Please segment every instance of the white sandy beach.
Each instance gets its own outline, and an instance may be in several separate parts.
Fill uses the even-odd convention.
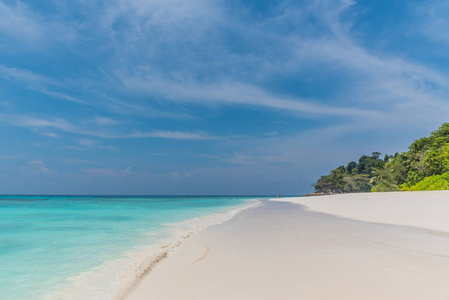
[[[335,299],[380,299],[384,300],[417,299],[449,299],[449,191],[437,192],[416,192],[340,195],[303,198],[287,198],[265,201],[262,206],[246,210],[223,224],[212,226],[186,241],[182,246],[151,270],[127,296],[127,300],[148,299],[271,299],[304,299],[308,300]]]
[[[405,192],[371,193],[339,194],[328,196],[306,197],[271,199],[273,200],[288,201],[306,206],[310,210],[322,212],[347,218],[369,222],[390,224],[419,227],[433,230],[449,232],[449,191],[419,191],[417,192]]]

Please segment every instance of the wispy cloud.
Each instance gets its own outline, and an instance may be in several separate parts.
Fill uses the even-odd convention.
[[[254,19],[242,9],[239,16],[228,16],[225,5],[201,0],[196,0],[186,5],[181,1],[160,2],[156,1],[116,1],[109,3],[100,12],[98,4],[79,4],[87,11],[101,13],[94,21],[100,24],[91,35],[100,35],[109,43],[114,43],[113,65],[101,66],[110,72],[106,78],[93,80],[101,85],[114,81],[121,84],[126,94],[143,94],[147,101],[124,101],[111,97],[104,90],[102,97],[117,112],[132,111],[144,115],[146,103],[168,100],[175,103],[190,103],[196,105],[209,105],[213,103],[232,105],[256,106],[296,113],[301,117],[327,116],[369,118],[374,119],[387,118],[378,106],[369,107],[365,103],[384,101],[396,104],[388,109],[401,113],[405,109],[416,109],[422,106],[423,97],[435,107],[445,102],[435,91],[435,86],[448,92],[448,81],[445,75],[416,63],[384,54],[372,54],[353,39],[351,31],[353,25],[350,18],[342,19],[350,13],[357,13],[355,1],[330,1],[318,0],[297,4],[281,2],[273,6],[272,15],[261,20]],[[324,73],[339,73],[355,78],[354,83],[332,99],[286,95],[278,90],[266,89],[265,83],[282,72],[300,75],[299,80],[317,66],[321,66]],[[11,79],[28,82],[30,87],[52,96],[84,104],[82,99],[41,87],[49,82],[45,77],[23,70],[3,66],[0,70]],[[250,40],[253,44],[248,53],[231,51],[224,41],[228,35]],[[147,117],[156,116],[182,118],[182,114],[170,111],[161,111],[148,108]],[[296,26],[309,25],[306,29],[285,34],[286,23]],[[31,11],[19,2],[15,10],[22,15],[30,15]],[[311,27],[307,22],[307,16],[312,16],[318,21]],[[270,43],[270,47],[254,47],[259,44],[256,40]],[[175,55],[178,48],[184,48],[183,56]],[[171,55],[174,59],[174,66],[166,62]],[[242,21],[241,16],[247,16],[249,21]],[[79,29],[79,34],[90,34]],[[205,70],[204,59],[209,69]],[[148,49],[139,53],[138,49]],[[199,52],[202,47],[206,51]]]
[[[128,176],[132,173],[131,171],[131,167],[126,167],[125,169],[105,168],[95,168],[81,169],[82,172],[91,176],[104,177],[104,176],[109,177],[119,177]]]
[[[188,139],[197,140],[212,140],[217,138],[204,132],[192,132],[170,131],[150,131],[152,132],[148,132],[134,133],[124,137],[137,138],[162,138],[173,139],[190,140]]]
[[[34,41],[42,38],[43,30],[39,21],[35,20],[35,16],[28,8],[25,4],[19,1],[15,1],[15,5],[9,6],[2,2],[0,2],[0,32],[9,36],[25,40],[30,40]]]
[[[282,96],[284,95],[273,95],[256,86],[249,85],[236,82],[225,82],[217,84],[204,84],[197,82],[179,82],[160,79],[162,78],[128,78],[125,83],[132,89],[136,89],[145,90],[151,93],[157,93],[164,94],[165,97],[173,101],[178,101],[198,103],[207,103],[216,102],[226,104],[258,106],[302,113],[301,116],[313,115],[348,116],[348,115],[365,116],[380,114],[379,112],[372,111],[365,109],[358,109],[321,104],[315,101]]]
[[[40,49],[45,46],[56,42],[60,42],[64,43],[76,40],[77,36],[75,26],[68,24],[57,19],[53,19],[39,13],[31,6],[35,3],[28,3],[18,0],[16,1],[0,1],[0,34],[8,38],[7,42],[2,45],[4,49],[10,47],[9,51],[27,52],[31,49]],[[21,48],[16,47],[19,42],[28,46]]]
[[[95,123],[101,126],[102,125],[113,125],[120,124],[120,122],[111,118],[96,116],[93,120]]]
[[[181,183],[192,173],[198,182],[244,184],[241,178],[246,177],[256,187],[258,181],[297,184],[336,164],[368,150],[390,151],[393,145],[404,148],[410,140],[446,121],[449,114],[449,77],[445,53],[449,40],[445,17],[449,7],[443,0],[404,2],[409,30],[399,26],[400,20],[385,21],[386,16],[374,11],[378,2],[346,0],[267,1],[135,0],[47,2],[45,9],[40,2],[0,1],[0,52],[5,58],[0,67],[1,108],[0,123],[14,133],[23,131],[13,127],[26,128],[38,135],[29,143],[18,136],[20,143],[38,146],[33,150],[58,155],[77,154],[73,164],[89,164],[97,159],[93,150],[110,151],[100,158],[108,163],[81,170],[80,177],[95,178],[141,178],[146,184],[150,180]],[[197,148],[166,149],[163,139],[186,141],[203,141],[200,156]],[[38,161],[25,163],[27,171],[46,172],[45,156]],[[146,162],[153,173],[138,172]],[[138,143],[130,139],[154,139],[149,143]],[[152,161],[149,152],[162,154]],[[397,15],[404,16],[403,10],[396,10]]]
[[[88,148],[93,146],[95,145],[95,141],[88,139],[78,139],[77,143],[80,145]]]
[[[99,150],[103,150],[112,152],[116,153],[120,150],[118,146],[108,145],[101,144],[101,143],[95,140],[85,138],[81,138],[76,141],[76,146],[71,145],[62,147],[61,149],[63,150],[70,149],[68,150],[86,151]]]
[[[177,139],[182,140],[211,140],[217,138],[204,132],[173,131],[165,130],[156,130],[143,132],[125,133],[117,133],[105,131],[99,131],[88,129],[78,127],[66,120],[61,118],[46,119],[42,119],[19,115],[14,115],[0,114],[1,122],[16,126],[29,128],[30,129],[55,130],[63,132],[109,139],[126,139],[149,138]],[[81,146],[86,146],[86,143],[92,145],[93,141],[81,139]],[[48,135],[48,131],[43,133]]]
[[[297,113],[299,117],[331,116],[373,121],[397,118],[413,122],[414,118],[407,118],[414,111],[423,109],[426,114],[431,114],[433,109],[446,103],[441,91],[449,95],[449,80],[445,74],[415,62],[386,53],[372,53],[353,37],[351,18],[342,18],[358,11],[356,1],[325,1],[317,0],[304,4],[281,3],[273,8],[273,16],[262,21],[251,22],[251,27],[243,21],[228,16],[224,19],[222,11],[214,11],[215,18],[209,19],[199,28],[193,27],[194,34],[187,37],[193,45],[210,46],[202,38],[205,28],[209,28],[212,38],[222,38],[213,28],[217,28],[243,39],[249,39],[257,45],[256,39],[271,43],[271,47],[262,47],[259,53],[253,49],[248,53],[233,53],[225,50],[226,45],[219,45],[214,53],[221,53],[214,58],[207,58],[210,70],[216,71],[217,77],[204,76],[201,61],[194,55],[178,62],[183,71],[159,65],[155,60],[161,53],[152,51],[142,59],[148,64],[135,66],[124,58],[122,68],[114,72],[127,91],[146,94],[151,98],[162,98],[177,103],[192,103],[196,105],[209,105],[213,103],[230,105],[255,106]],[[321,68],[323,74],[351,78],[353,82],[328,98],[301,97],[285,95],[282,91],[264,88],[265,83],[280,75],[298,76],[299,82],[311,75],[316,76],[316,68]],[[170,37],[182,34],[183,19],[169,18],[169,21],[151,20],[151,24],[172,30]],[[317,19],[316,24],[286,35],[283,26],[292,23],[299,26],[311,15]],[[153,27],[138,23],[130,31],[143,35],[151,33]],[[158,41],[149,40],[142,42],[150,48],[158,47]],[[120,15],[119,9],[132,13],[129,7],[120,6],[114,17]],[[183,48],[185,40],[181,39],[177,42],[169,41]],[[244,69],[250,70],[255,76],[249,77]],[[142,10],[137,18],[143,18],[146,10]],[[151,13],[145,17],[152,18]]]
[[[414,35],[419,34],[424,36],[430,40],[434,42],[441,43],[449,46],[449,34],[446,28],[448,27],[449,23],[446,16],[449,12],[449,5],[446,1],[436,0],[427,0],[425,1],[420,1],[411,5],[414,10],[417,20],[417,25],[414,31],[410,30],[410,34]]]
[[[28,167],[25,169],[29,172],[33,174],[56,175],[58,173],[54,171],[49,169],[44,161],[37,160],[33,160],[28,162]]]
[[[43,75],[39,74],[26,70],[10,67],[5,66],[0,64],[0,77],[11,81],[20,83],[25,85],[25,88],[56,98],[74,102],[79,103],[88,104],[82,100],[64,93],[55,90],[62,85],[62,84],[53,79]]]
[[[33,87],[44,84],[54,84],[52,80],[46,77],[39,74],[36,74],[30,71],[11,67],[8,67],[4,65],[0,65],[0,76],[6,79],[14,81],[20,81],[26,83],[28,86]]]
[[[22,157],[10,155],[0,155],[0,160],[10,160],[19,159]]]
[[[57,138],[60,137],[57,133],[51,132],[43,132],[42,134],[49,137],[53,138]]]
[[[97,165],[103,165],[102,163],[94,161],[79,159],[75,159],[71,158],[69,159],[63,159],[62,162],[66,164],[80,164]]]

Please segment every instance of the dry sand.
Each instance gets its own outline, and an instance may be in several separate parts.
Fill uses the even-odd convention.
[[[422,192],[405,192],[371,193],[341,194],[326,196],[304,197],[272,199],[280,201],[289,201],[300,204],[305,205],[308,209],[348,218],[370,222],[419,227],[433,230],[449,232],[449,191],[426,191]]]
[[[246,210],[223,224],[212,226],[186,241],[180,248],[148,273],[128,296],[127,300],[148,299],[182,300],[221,299],[263,300],[298,299],[312,300],[339,299],[344,300],[377,299],[381,300],[449,299],[449,231],[437,231],[423,228],[449,228],[449,220],[436,207],[435,218],[431,218],[434,212],[426,207],[438,203],[442,209],[448,205],[449,193],[412,193],[395,205],[390,209],[380,208],[392,196],[389,192],[376,197],[376,204],[364,199],[365,204],[370,206],[370,213],[357,214],[357,210],[365,211],[366,206],[352,203],[359,197],[371,197],[364,194],[287,200],[302,203],[315,210],[322,209],[334,214],[338,211],[344,218],[309,210],[303,206],[289,202],[265,201],[262,206]],[[325,201],[335,201],[335,210],[328,209]],[[375,224],[381,222],[411,225],[415,227],[381,224]],[[417,213],[409,219],[402,214]],[[413,209],[406,210],[410,203],[413,203]],[[441,202],[434,200],[435,195],[441,198]],[[368,222],[355,220],[366,218]],[[338,202],[347,209],[339,208]],[[397,222],[395,216],[402,221]],[[385,215],[385,210],[391,212]]]

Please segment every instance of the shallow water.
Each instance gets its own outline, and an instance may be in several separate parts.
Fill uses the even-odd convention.
[[[90,299],[111,299],[115,293],[111,289],[123,275],[124,270],[131,267],[137,269],[141,259],[148,259],[156,249],[182,229],[194,231],[200,227],[216,221],[233,208],[247,204],[252,197],[112,197],[46,196],[0,196],[0,299],[63,299],[70,298],[63,291],[86,289],[86,291],[73,298],[82,299],[88,294]],[[197,222],[192,221],[212,214],[216,220]],[[141,255],[139,259],[133,256]]]

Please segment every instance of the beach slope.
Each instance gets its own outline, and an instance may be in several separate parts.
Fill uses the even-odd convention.
[[[311,210],[297,203],[304,199],[287,199],[294,202],[264,201],[261,206],[243,211],[227,222],[207,228],[199,234],[189,239],[174,253],[164,260],[145,276],[127,296],[127,300],[150,299],[228,299],[321,299],[358,299],[406,300],[415,299],[449,299],[449,293],[449,231],[432,230],[424,223],[420,225],[418,220],[411,224],[415,227],[376,223],[372,219],[367,222],[350,214],[347,218]],[[427,197],[420,199],[424,206]],[[382,195],[387,199],[391,195],[387,193]],[[401,215],[401,210],[396,210],[397,216]]]
[[[324,196],[308,197],[280,198],[271,199],[277,201],[288,201],[306,206],[310,210],[322,212],[343,217],[370,222],[419,227],[433,230],[449,232],[449,191],[445,190],[441,191],[392,192],[378,193],[366,193],[340,194]]]

